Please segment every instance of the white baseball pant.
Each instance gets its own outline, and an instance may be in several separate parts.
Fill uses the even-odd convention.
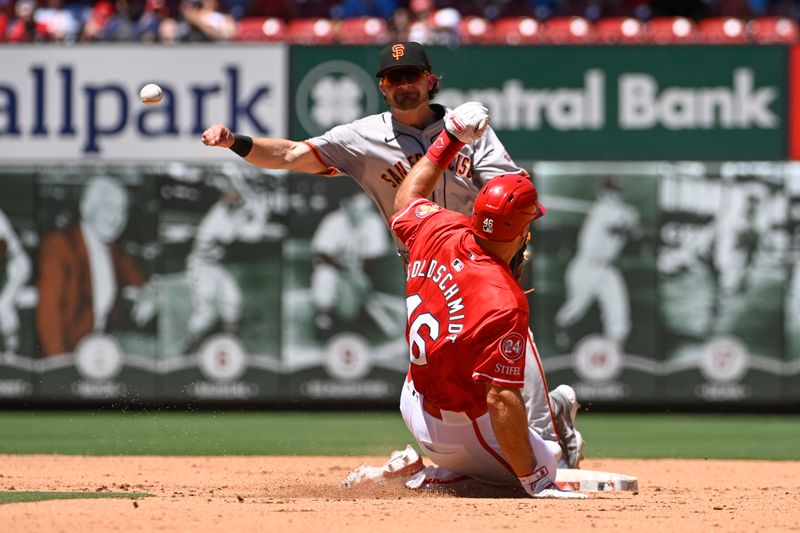
[[[532,429],[547,441],[554,443],[553,450],[560,455],[557,433],[549,398],[546,379],[541,360],[530,329],[528,329],[528,341],[526,345],[526,359],[524,373],[524,385],[521,392],[526,408],[530,428]]]
[[[407,381],[403,388],[400,404],[401,413],[408,428],[417,441],[422,451],[435,463],[440,467],[456,474],[467,475],[479,481],[496,485],[517,486],[519,482],[495,436],[488,412],[474,420],[461,412],[441,410],[429,404],[424,407],[424,398],[415,390],[412,382]],[[537,463],[536,467],[546,466],[551,476],[555,476],[557,465],[557,457],[540,436],[529,427],[529,437]]]

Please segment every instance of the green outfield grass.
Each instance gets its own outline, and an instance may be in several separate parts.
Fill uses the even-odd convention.
[[[108,455],[383,455],[412,441],[398,413],[392,412],[345,413],[251,412],[182,413],[174,412],[102,412],[0,412],[0,453],[22,454],[26,453]],[[673,414],[634,415],[580,413],[578,425],[587,442],[587,456],[617,458],[698,458],[800,460],[800,417],[790,416]]]
[[[0,505],[5,504],[14,503],[33,502],[49,500],[78,499],[97,499],[101,498],[138,499],[146,497],[153,496],[152,494],[142,493],[102,492],[44,492],[10,491],[8,492],[0,492]]]

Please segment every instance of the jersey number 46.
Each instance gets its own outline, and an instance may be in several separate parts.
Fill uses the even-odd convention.
[[[440,331],[440,322],[429,312],[423,312],[416,316],[409,326],[408,337],[411,364],[421,365],[428,365],[427,354],[427,350],[428,342],[433,342],[439,337]],[[411,321],[411,317],[414,312],[423,302],[422,298],[419,295],[416,294],[408,296],[406,300],[408,321]]]

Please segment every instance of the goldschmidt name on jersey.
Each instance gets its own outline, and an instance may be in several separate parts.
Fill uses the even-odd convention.
[[[407,276],[407,281],[413,278],[423,278],[435,284],[442,293],[448,308],[449,320],[446,339],[454,343],[463,328],[464,308],[461,297],[453,299],[460,290],[458,285],[449,269],[448,265],[440,263],[435,259],[414,260],[409,266]]]

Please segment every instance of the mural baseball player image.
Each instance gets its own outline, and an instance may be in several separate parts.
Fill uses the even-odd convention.
[[[81,339],[93,332],[107,332],[121,321],[121,304],[124,299],[131,300],[130,318],[141,328],[154,317],[156,311],[155,286],[147,278],[135,258],[126,251],[119,240],[128,222],[130,200],[129,193],[121,183],[111,177],[100,175],[89,178],[82,192],[79,208],[80,219],[63,229],[57,229],[44,237],[41,244],[38,263],[39,275],[37,283],[39,302],[36,312],[36,323],[43,354],[49,357],[73,352]]]
[[[311,291],[315,312],[315,325],[320,333],[330,331],[336,322],[347,324],[358,320],[363,309],[387,335],[395,336],[404,322],[404,315],[392,316],[381,305],[381,298],[389,298],[389,305],[395,304],[397,298],[379,295],[372,286],[369,273],[376,270],[376,261],[391,252],[391,246],[382,221],[374,209],[373,202],[361,191],[342,200],[340,208],[328,214],[322,219],[313,236],[311,243],[314,259],[311,281]]]
[[[428,199],[441,173],[463,145],[482,134],[489,116],[485,107],[474,101],[457,107],[440,135],[404,181],[396,197],[391,227],[410,250],[407,277],[407,334],[411,362],[400,404],[403,419],[423,451],[439,466],[425,468],[411,447],[393,458],[403,474],[412,474],[406,484],[414,489],[430,484],[437,486],[467,476],[478,481],[498,485],[521,486],[530,497],[585,498],[583,494],[559,490],[554,483],[558,457],[539,435],[528,427],[525,406],[520,391],[524,383],[525,349],[529,316],[528,302],[509,265],[520,246],[527,241],[529,223],[545,214],[531,179],[519,174],[507,174],[494,178],[479,191],[470,217],[441,207]],[[358,483],[364,476],[357,470],[345,481],[345,485]]]
[[[14,354],[18,352],[20,341],[19,335],[20,323],[16,300],[17,296],[32,274],[31,261],[25,250],[7,215],[0,209],[0,260],[5,266],[4,278],[0,288],[0,333],[2,337],[2,353]]]
[[[638,238],[641,233],[639,215],[635,208],[624,201],[621,192],[622,185],[619,180],[610,177],[603,180],[595,201],[589,209],[578,236],[577,252],[568,265],[565,274],[567,299],[556,314],[555,321],[561,335],[584,316],[595,301],[600,309],[604,336],[615,343],[622,350],[631,330],[630,299],[624,278],[615,264],[629,238]]]
[[[219,181],[220,197],[203,217],[198,226],[191,252],[187,258],[187,275],[192,294],[192,311],[188,324],[188,337],[184,344],[183,353],[194,352],[215,329],[217,322],[221,322],[221,330],[232,335],[238,334],[244,304],[241,286],[225,263],[227,246],[236,241],[251,243],[260,242],[268,233],[267,221],[269,214],[265,194],[254,191],[247,183],[246,178],[233,167],[226,169],[227,175]]]
[[[201,135],[204,145],[229,148],[248,162],[263,168],[292,170],[331,176],[342,174],[351,176],[374,201],[386,222],[394,212],[395,195],[413,165],[422,158],[442,130],[452,110],[431,102],[439,89],[439,77],[433,73],[431,62],[424,48],[417,42],[396,42],[382,49],[379,56],[378,87],[389,107],[388,111],[337,126],[319,136],[299,142],[274,138],[253,138],[233,132],[221,124],[212,125]],[[437,205],[464,214],[469,214],[478,191],[491,179],[501,175],[514,174],[527,177],[527,172],[514,163],[493,130],[488,126],[482,136],[464,144],[439,175],[428,198]],[[526,341],[525,385],[523,392],[530,426],[556,449],[560,450],[566,466],[577,467],[581,457],[582,439],[574,427],[574,418],[578,405],[574,391],[564,384],[549,394],[535,345]],[[407,246],[395,235],[399,253],[407,260]]]

